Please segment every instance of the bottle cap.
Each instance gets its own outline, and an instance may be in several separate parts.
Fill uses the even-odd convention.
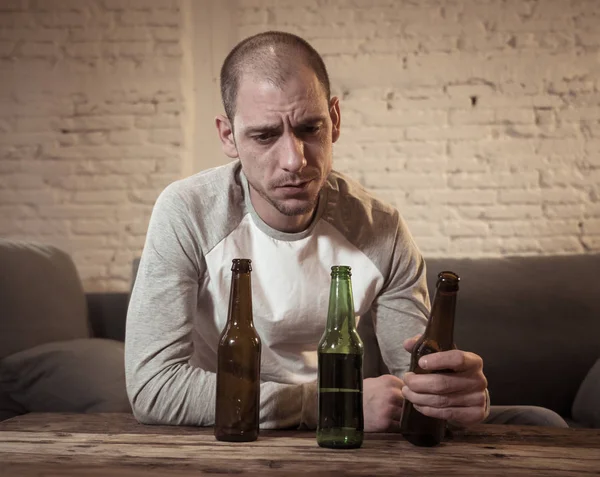
[[[351,267],[349,266],[337,265],[331,267],[331,277],[335,276],[346,275],[350,277],[351,277]]]
[[[250,259],[237,258],[232,260],[232,265],[231,270],[239,272],[244,273],[250,272],[252,270],[251,261]]]
[[[443,271],[438,274],[438,279],[436,285],[436,287],[448,292],[457,291],[459,290],[459,285],[460,277],[455,273],[451,271]]]

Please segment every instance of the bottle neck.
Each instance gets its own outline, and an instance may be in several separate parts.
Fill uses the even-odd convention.
[[[252,301],[251,286],[251,276],[250,272],[240,272],[234,271],[232,275],[229,307],[228,324],[243,327],[248,326],[253,327]]]
[[[448,350],[454,348],[454,340],[453,336],[457,295],[457,291],[444,291],[437,288],[432,307],[429,321],[428,321],[425,333],[428,338],[434,340],[440,345],[441,349]]]
[[[329,304],[327,323],[326,327],[328,331],[336,330],[349,332],[355,328],[355,316],[352,291],[351,280],[349,276],[333,276],[331,282]]]

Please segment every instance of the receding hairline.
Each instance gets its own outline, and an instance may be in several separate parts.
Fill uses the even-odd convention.
[[[225,60],[221,69],[221,91],[223,103],[229,119],[233,120],[237,99],[237,95],[241,82],[244,77],[252,76],[269,81],[276,86],[281,87],[302,66],[306,67],[314,74],[327,101],[329,102],[331,93],[328,73],[322,57],[307,41],[296,35],[284,32],[271,31],[255,35],[244,40],[234,47]]]

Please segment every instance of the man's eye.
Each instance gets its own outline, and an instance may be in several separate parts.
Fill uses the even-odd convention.
[[[320,126],[305,126],[302,130],[303,133],[308,134],[315,134],[320,131]]]
[[[270,133],[265,133],[253,136],[253,138],[256,142],[261,143],[267,143],[274,139],[275,135],[276,134]]]

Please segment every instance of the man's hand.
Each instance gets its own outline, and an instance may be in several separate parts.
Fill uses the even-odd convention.
[[[418,364],[422,369],[434,371],[453,370],[449,373],[423,374],[419,375],[409,372],[404,375],[405,386],[401,389],[405,399],[411,401],[417,410],[428,416],[447,420],[463,425],[468,425],[480,422],[486,417],[487,393],[486,395],[487,381],[483,373],[483,362],[480,356],[473,353],[456,350],[434,353],[421,357]],[[404,346],[407,351],[411,352],[419,336],[404,341]]]
[[[399,378],[393,375],[387,374],[374,378],[368,378],[363,381],[363,396],[364,426],[365,432],[375,432],[398,431],[402,411],[403,399],[401,390],[405,383]]]

